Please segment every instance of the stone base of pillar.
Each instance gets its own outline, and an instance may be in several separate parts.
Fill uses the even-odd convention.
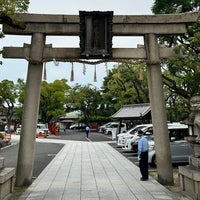
[[[4,158],[1,157],[0,160],[0,199],[3,200],[8,199],[11,194],[11,192],[12,194],[14,190],[15,174],[15,169],[13,168],[4,168]]]
[[[200,200],[200,157],[195,155],[199,155],[200,151],[200,146],[199,144],[197,145],[193,143],[191,146],[193,147],[194,153],[195,156],[191,156],[189,159],[189,165],[187,166],[179,166],[180,183],[181,185],[182,192],[190,197],[195,200]]]

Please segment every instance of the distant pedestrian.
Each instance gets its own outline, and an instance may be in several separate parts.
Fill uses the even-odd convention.
[[[88,126],[87,125],[85,129],[86,133],[86,134],[87,139],[90,131],[90,127]]]
[[[149,180],[148,179],[148,150],[149,148],[148,141],[143,135],[143,131],[139,130],[138,133],[138,135],[140,138],[138,142],[138,155],[139,165],[140,171],[142,176],[140,180],[143,181]]]

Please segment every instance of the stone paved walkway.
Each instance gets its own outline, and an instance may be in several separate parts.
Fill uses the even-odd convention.
[[[62,149],[21,197],[20,200],[96,200],[162,200],[173,200],[177,199],[171,192],[152,178],[148,181],[140,181],[140,176],[139,168],[114,149],[109,144],[102,142],[78,142],[68,141]]]

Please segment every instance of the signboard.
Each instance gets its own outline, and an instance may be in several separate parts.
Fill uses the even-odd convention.
[[[84,11],[80,11],[79,13],[80,19],[80,43],[81,55],[83,58],[90,59],[96,59],[111,58],[112,56],[112,26],[113,12],[111,11],[104,12],[96,11],[88,12]]]

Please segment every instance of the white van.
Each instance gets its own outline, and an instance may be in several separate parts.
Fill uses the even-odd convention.
[[[125,146],[126,140],[131,139],[134,137],[138,136],[137,135],[138,130],[140,130],[153,125],[149,124],[139,124],[141,125],[137,125],[131,129],[124,133],[121,133],[117,135],[118,139],[117,142],[118,140],[117,144],[118,146],[122,146],[123,148],[124,144]]]
[[[39,133],[44,133],[49,134],[49,129],[48,129],[46,124],[37,124],[37,128],[36,131],[37,135]]]
[[[100,126],[98,132],[103,133],[104,133],[104,132],[107,126],[108,128],[109,126],[112,122],[109,122]]]
[[[113,122],[109,124],[105,129],[104,133],[108,135],[108,134],[112,134],[112,139],[116,139],[116,134],[119,123],[117,122]],[[127,127],[125,123],[122,123],[121,125],[121,129],[120,133],[123,133],[127,131]]]

